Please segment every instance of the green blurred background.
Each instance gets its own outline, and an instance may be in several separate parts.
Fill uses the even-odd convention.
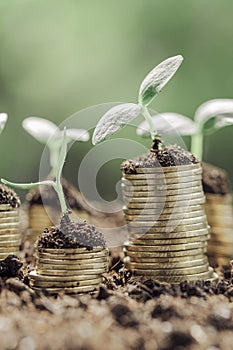
[[[21,122],[27,116],[34,115],[44,117],[58,123],[77,111],[92,105],[113,101],[136,102],[138,88],[141,81],[151,68],[167,57],[182,53],[185,59],[182,66],[176,75],[152,104],[152,108],[159,112],[174,111],[192,117],[196,108],[204,101],[214,98],[233,98],[233,2],[229,0],[120,0],[116,1],[106,0],[97,1],[63,0],[0,0],[0,111],[9,113],[9,120],[0,140],[0,176],[19,181],[37,180],[41,154],[43,147],[22,129]],[[232,149],[233,127],[228,127],[205,139],[204,160],[225,168],[233,181]],[[103,182],[101,191],[111,198],[111,188],[120,176],[118,165],[114,162],[105,168],[105,178],[109,179],[108,183]],[[72,162],[76,162],[91,147],[90,143],[80,146],[78,155],[75,147],[71,150],[65,171],[66,177],[74,182],[75,176],[72,171]]]

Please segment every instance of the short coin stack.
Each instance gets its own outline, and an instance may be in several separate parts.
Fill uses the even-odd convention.
[[[21,239],[19,231],[19,216],[18,209],[14,208],[10,205],[6,204],[1,204],[0,207],[0,259],[5,259],[9,254],[13,254],[18,255],[19,253],[19,248],[21,243]]]
[[[102,247],[89,250],[85,248],[79,248],[73,249],[71,248],[61,249],[41,248],[37,250],[37,266],[35,271],[30,272],[30,282],[32,287],[39,290],[44,289],[53,294],[64,292],[67,294],[73,294],[94,291],[98,285],[102,282],[102,274],[107,272],[108,268],[108,249]]]
[[[206,196],[206,201],[205,208],[208,222],[211,228],[210,233],[210,240],[208,246],[208,254],[210,262],[215,266],[220,265],[228,265],[233,258],[233,219],[232,202],[232,198],[231,194],[222,195],[216,194],[211,194],[207,193]]]
[[[147,168],[136,168],[136,173],[132,174],[123,173],[122,183],[124,199],[127,204],[124,208],[125,218],[128,224],[129,238],[124,247],[126,266],[137,275],[144,275],[164,282],[177,283],[187,280],[191,281],[201,279],[216,280],[217,276],[209,265],[206,254],[207,250],[207,242],[209,238],[208,231],[209,230],[203,206],[205,199],[202,188],[202,170],[199,163],[189,165],[169,167]]]
[[[53,224],[51,218],[53,214],[53,210],[51,207],[45,206],[45,207],[41,204],[33,204],[29,206],[28,213],[28,219],[29,223],[24,240],[24,241],[28,241],[34,244],[38,238],[40,234],[44,231],[44,228],[49,227]]]

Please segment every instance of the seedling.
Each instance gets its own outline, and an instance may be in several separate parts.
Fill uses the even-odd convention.
[[[7,121],[8,117],[6,113],[0,113],[0,134],[1,134],[4,128]]]
[[[62,132],[62,143],[59,156],[56,162],[56,164],[54,168],[55,180],[46,180],[34,183],[15,183],[8,181],[4,179],[1,179],[1,182],[12,187],[14,187],[18,189],[30,189],[43,185],[52,186],[56,192],[58,196],[62,212],[63,215],[67,214],[68,210],[65,199],[62,186],[61,181],[62,170],[65,162],[67,151],[67,144],[66,127]]]
[[[58,166],[59,155],[62,143],[64,142],[63,137],[64,131],[59,130],[57,126],[49,120],[37,117],[29,117],[24,120],[22,124],[25,130],[41,143],[47,145],[49,149],[50,155],[51,175],[53,178],[56,174],[56,170]],[[73,128],[71,129],[66,129],[66,136],[65,141],[67,144],[72,141],[88,141],[90,136],[88,132],[84,129],[79,129]]]
[[[206,102],[199,106],[199,107],[196,111],[194,116],[194,120],[197,126],[197,133],[192,136],[191,148],[191,152],[195,155],[200,159],[202,159],[203,151],[203,146],[204,136],[215,132],[219,129],[223,127],[228,126],[233,124],[233,100],[229,99],[215,99]]]
[[[206,102],[199,106],[194,115],[194,121],[187,117],[176,113],[164,113],[153,116],[152,119],[153,125],[157,125],[157,129],[160,134],[172,134],[177,133],[180,135],[192,135],[191,151],[198,159],[202,160],[204,136],[212,133],[223,127],[228,126],[233,124],[233,100],[229,99],[215,99]],[[137,134],[144,137],[150,137],[150,125],[144,120],[137,129]]]
[[[148,110],[148,106],[157,95],[172,77],[175,73],[183,61],[183,57],[180,55],[171,57],[162,62],[153,69],[146,77],[141,84],[139,89],[138,104],[130,103],[121,104],[110,109],[102,116],[95,129],[92,140],[94,145],[103,141],[119,130],[142,113],[149,126],[150,136],[153,142],[155,142],[158,135],[156,127]]]

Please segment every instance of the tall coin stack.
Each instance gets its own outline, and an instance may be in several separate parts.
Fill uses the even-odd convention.
[[[232,199],[232,195],[230,194],[223,195],[206,193],[206,201],[205,208],[208,221],[211,228],[210,231],[210,240],[208,246],[208,254],[210,262],[213,266],[222,265],[228,265],[233,258],[233,222]]]
[[[108,249],[101,247],[90,250],[83,248],[79,248],[73,249],[69,248],[65,249],[37,248],[37,263],[36,270],[30,272],[30,283],[33,288],[39,290],[44,289],[53,294],[64,292],[67,294],[73,294],[94,291],[102,281],[102,274],[107,272],[108,268]]]
[[[159,280],[163,282],[178,283],[186,280],[191,281],[201,279],[213,281],[218,278],[209,265],[207,256],[208,226],[203,205],[205,200],[202,188],[202,169],[199,163],[190,165],[149,168],[136,168],[133,174],[123,173],[122,183],[124,199],[126,203],[124,210],[125,218],[128,225],[129,239],[124,246],[126,266],[137,275],[142,275]]]

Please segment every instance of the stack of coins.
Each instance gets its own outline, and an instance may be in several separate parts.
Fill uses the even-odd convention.
[[[29,223],[27,231],[26,229],[26,234],[24,238],[24,241],[28,241],[33,244],[35,243],[39,236],[44,230],[44,229],[49,227],[53,225],[51,217],[55,214],[53,214],[53,210],[51,207],[45,206],[45,207],[41,204],[34,204],[29,207],[28,211]]]
[[[7,204],[1,204],[0,207],[0,259],[5,259],[9,254],[13,254],[18,255],[19,253],[19,248],[21,243],[21,239],[19,229],[19,216],[18,209],[14,208]]]
[[[33,244],[35,243],[39,236],[44,230],[46,228],[50,227],[50,226],[59,224],[61,216],[61,212],[57,209],[50,206],[44,206],[41,204],[34,204],[29,207],[28,213],[29,219],[29,224],[25,234],[24,241],[28,241]],[[84,220],[88,220],[89,214],[83,210],[79,211],[77,210],[73,210],[70,216],[71,219],[75,219],[80,218]]]
[[[207,193],[206,196],[206,201],[205,208],[208,222],[211,228],[210,233],[210,240],[208,246],[208,252],[209,260],[213,266],[224,265],[228,265],[233,258],[233,219],[232,202],[232,198],[231,194],[223,195],[215,194],[211,194]]]
[[[94,291],[102,281],[102,275],[108,271],[108,256],[109,254],[108,249],[101,247],[88,250],[85,248],[79,248],[73,249],[69,248],[65,249],[57,249],[45,248],[37,250],[37,266],[35,271],[30,272],[30,283],[33,288],[38,290],[45,289],[51,293],[54,294],[61,292],[65,292],[67,294],[73,294]]]
[[[137,275],[142,275],[165,282],[177,283],[187,280],[191,281],[201,279],[213,281],[218,277],[209,266],[207,255],[207,242],[209,238],[208,232],[209,230],[203,205],[205,200],[202,188],[202,170],[200,164],[182,166],[153,168],[137,168],[134,174],[123,173],[122,185],[124,198],[126,205],[123,209],[128,228],[129,238],[124,247],[126,266]]]

